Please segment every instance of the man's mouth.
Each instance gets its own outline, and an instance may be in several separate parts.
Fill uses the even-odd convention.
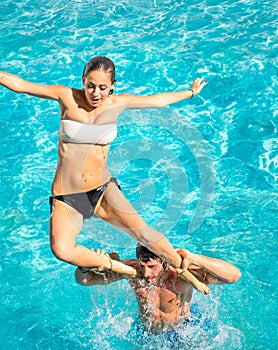
[[[155,283],[156,279],[157,278],[148,277],[146,278],[145,278],[148,283]]]

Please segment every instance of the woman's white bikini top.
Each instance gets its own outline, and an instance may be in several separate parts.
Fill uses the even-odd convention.
[[[116,123],[106,124],[87,124],[72,120],[64,119],[60,121],[59,137],[64,141],[69,143],[84,144],[90,144],[107,145],[115,139],[117,135],[117,128]]]

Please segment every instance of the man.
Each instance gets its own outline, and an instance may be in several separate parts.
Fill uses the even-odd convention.
[[[76,279],[78,283],[86,286],[111,283],[124,278],[127,278],[136,295],[140,312],[140,317],[143,324],[149,329],[155,332],[165,331],[173,329],[179,324],[191,316],[190,309],[190,304],[192,296],[193,288],[189,282],[182,278],[176,270],[152,252],[142,245],[138,244],[136,251],[137,260],[133,259],[125,260],[121,261],[137,270],[137,275],[134,277],[117,273],[106,269],[100,273],[91,269],[87,271],[81,268],[76,268]],[[177,250],[183,260],[183,266],[187,266],[188,270],[200,281],[206,284],[214,284],[233,283],[237,281],[241,276],[240,270],[230,263],[217,259],[207,257],[192,253],[186,250]],[[110,256],[116,259],[113,252]],[[100,251],[100,255],[106,254]]]

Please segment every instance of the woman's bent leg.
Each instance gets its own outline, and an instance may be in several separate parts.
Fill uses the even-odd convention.
[[[83,216],[73,208],[60,201],[54,201],[54,206],[50,221],[50,241],[52,252],[58,259],[77,266],[92,267],[97,267],[102,266],[107,268],[111,268],[111,261],[109,257],[105,256],[100,256],[92,250],[76,244],[76,239],[83,225]]]
[[[173,266],[179,268],[181,265],[181,257],[174,249],[170,243],[165,237],[164,235],[148,226],[133,207],[127,200],[119,189],[114,183],[110,183],[103,196],[101,201],[95,211],[95,215],[121,230],[126,232],[136,240],[159,256],[167,261]]]

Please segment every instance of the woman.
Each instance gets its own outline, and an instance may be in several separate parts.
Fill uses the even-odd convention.
[[[162,93],[151,96],[136,96],[129,94],[113,94],[115,79],[115,68],[113,62],[105,57],[98,56],[90,60],[85,67],[82,75],[83,89],[78,89],[57,85],[47,86],[29,82],[9,73],[0,72],[0,81],[1,85],[15,92],[29,94],[37,97],[55,100],[59,103],[61,112],[59,136],[59,160],[52,186],[52,196],[50,200],[52,211],[50,222],[50,235],[51,249],[57,258],[71,264],[83,267],[97,267],[102,266],[116,270],[119,263],[113,261],[106,255],[100,256],[94,251],[76,244],[76,239],[82,227],[84,218],[95,216],[126,232],[135,239],[175,267],[181,267],[181,258],[164,236],[147,225],[121,192],[116,180],[112,178],[107,167],[107,160],[110,142],[115,139],[117,131],[116,124],[118,117],[124,109],[141,108],[160,108],[194,96],[200,92],[208,82],[198,78],[194,81],[190,89],[185,91],[169,93]]]

